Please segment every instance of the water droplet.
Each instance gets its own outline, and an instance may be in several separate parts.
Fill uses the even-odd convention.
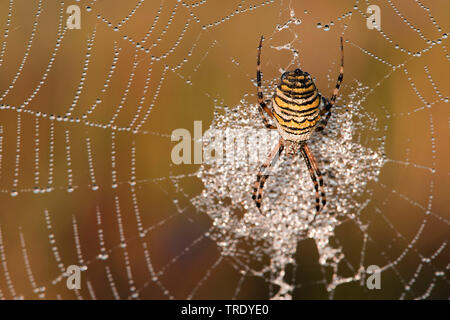
[[[109,256],[108,254],[99,254],[98,257],[98,259],[105,261],[106,260],[110,257]]]

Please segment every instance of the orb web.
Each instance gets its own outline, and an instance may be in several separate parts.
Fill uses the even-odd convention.
[[[274,299],[339,298],[448,299],[450,290],[448,237],[450,224],[446,198],[448,172],[446,144],[448,129],[448,92],[443,74],[448,74],[448,3],[444,1],[415,1],[407,5],[395,0],[379,3],[382,21],[379,28],[367,29],[369,1],[348,1],[319,4],[284,0],[208,1],[77,1],[83,18],[80,30],[67,29],[67,1],[53,3],[37,0],[25,8],[11,0],[0,3],[0,194],[2,205],[0,216],[0,299],[125,299],[270,298]],[[269,99],[282,72],[295,66],[310,72],[323,95],[327,97],[335,85],[339,61],[338,37],[345,38],[345,68],[344,83],[326,131],[314,134],[309,143],[324,175],[327,207],[315,216],[313,185],[302,158],[283,155],[265,185],[261,213],[255,208],[250,192],[258,170],[279,138],[277,132],[264,129],[256,106],[256,46],[262,32],[265,36],[262,67],[264,92]],[[171,132],[178,128],[192,129],[192,122],[201,120],[204,128],[203,147],[208,150],[219,136],[232,146],[223,153],[224,161],[178,166],[170,161]],[[70,290],[66,287],[67,267],[77,264],[82,272],[82,289]],[[382,290],[370,290],[366,285],[369,265],[380,266]],[[189,275],[178,281],[180,273]]]

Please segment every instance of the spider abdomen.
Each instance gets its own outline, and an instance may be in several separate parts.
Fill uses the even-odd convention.
[[[297,69],[296,70],[284,73],[281,78],[281,82],[278,86],[272,100],[273,114],[276,121],[277,128],[284,140],[296,142],[307,141],[314,130],[320,118],[319,112],[319,108],[321,101],[321,96],[309,74]]]

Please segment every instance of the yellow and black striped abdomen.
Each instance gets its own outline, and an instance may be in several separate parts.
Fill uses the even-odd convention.
[[[304,73],[299,68],[293,71],[284,73],[273,97],[273,112],[280,135],[286,140],[290,141],[299,142],[308,140],[320,119],[319,112],[319,106],[321,102],[321,97],[313,81],[308,73]]]

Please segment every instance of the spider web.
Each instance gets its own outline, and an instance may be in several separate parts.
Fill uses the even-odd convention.
[[[196,299],[207,298],[242,299],[380,298],[403,299],[450,298],[449,260],[448,155],[445,138],[448,133],[448,24],[449,4],[445,1],[334,1],[318,4],[305,1],[270,0],[236,1],[63,1],[59,2],[29,1],[26,7],[13,0],[1,2],[0,21],[0,115],[0,299]],[[314,189],[303,160],[283,156],[266,184],[261,215],[251,199],[251,187],[260,165],[277,140],[277,134],[265,132],[256,106],[256,49],[261,33],[266,37],[262,53],[263,89],[269,98],[283,70],[299,67],[313,75],[320,92],[328,98],[334,87],[339,67],[339,36],[345,38],[345,78],[327,130],[312,136],[310,146],[324,174],[328,203],[324,212],[314,218]],[[176,165],[171,161],[171,131],[183,127],[193,133],[193,123],[201,119],[204,134],[203,147],[208,149],[214,137],[221,134],[240,147],[222,162]],[[70,291],[66,286],[67,269],[71,264],[82,267],[82,289]],[[73,3],[81,8],[81,30],[68,29],[66,8]],[[380,6],[381,28],[369,30],[366,25],[368,5]],[[371,290],[366,287],[369,265],[380,266],[381,290]],[[259,149],[262,133],[269,149]]]

